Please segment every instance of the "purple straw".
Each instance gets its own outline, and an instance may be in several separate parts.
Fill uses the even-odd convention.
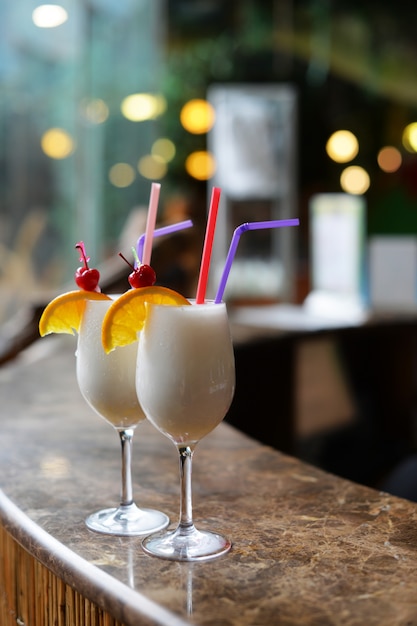
[[[184,221],[156,229],[154,231],[153,236],[154,238],[160,236],[167,235],[193,226],[193,222],[190,220],[184,220]],[[137,254],[139,259],[142,260],[145,237],[146,233],[144,233],[138,238],[136,246]]]
[[[215,303],[219,304],[222,300],[228,278],[240,238],[241,234],[249,230],[254,230],[270,228],[278,228],[290,226],[295,226],[299,225],[299,218],[294,219],[278,220],[244,223],[237,227],[234,232],[225,263],[224,269],[221,278],[217,293],[215,299]]]

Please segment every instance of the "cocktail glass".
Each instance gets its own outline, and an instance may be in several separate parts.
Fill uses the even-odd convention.
[[[226,553],[231,547],[230,541],[218,533],[204,530],[197,530],[193,522],[191,477],[193,453],[198,442],[217,426],[224,418],[233,398],[235,382],[234,354],[225,303],[207,302],[200,305],[178,306],[148,305],[148,315],[144,329],[140,334],[136,375],[136,387],[140,402],[150,422],[174,443],[179,453],[180,475],[180,517],[177,529],[148,537],[141,542],[145,552],[162,558],[179,561],[195,561],[211,559]]]
[[[87,301],[79,332],[77,350],[77,379],[80,390],[85,400],[95,412],[113,426],[120,436],[122,455],[122,479],[121,500],[119,506],[98,511],[86,519],[87,528],[101,533],[124,536],[147,535],[167,527],[170,519],[163,513],[156,510],[137,507],[133,500],[131,465],[132,441],[135,429],[145,416],[138,401],[135,386],[135,374],[137,351],[137,344],[131,344],[107,354],[102,347],[101,336],[101,326],[105,314],[113,300]]]

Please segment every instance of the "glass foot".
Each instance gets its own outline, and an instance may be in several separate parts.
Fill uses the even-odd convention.
[[[162,530],[168,526],[169,522],[169,518],[163,513],[159,511],[151,509],[139,509],[134,503],[127,506],[123,506],[101,510],[89,516],[86,520],[86,524],[89,529],[99,533],[122,536],[148,535],[155,532]]]
[[[227,553],[230,549],[232,544],[228,539],[216,533],[207,531],[200,531],[192,527],[192,529],[185,529],[178,527],[175,531],[171,532],[163,533],[145,538],[142,542],[142,547],[145,553],[164,559],[179,561],[186,561],[190,562],[207,560],[219,557]]]

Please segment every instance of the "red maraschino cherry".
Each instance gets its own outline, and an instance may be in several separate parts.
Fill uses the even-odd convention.
[[[80,261],[84,263],[84,266],[80,267],[76,270],[74,278],[77,285],[82,289],[86,291],[94,291],[101,292],[100,288],[98,284],[99,283],[100,275],[98,270],[94,268],[91,268],[87,265],[90,258],[86,256],[84,242],[81,241],[76,244],[75,248],[80,250]]]
[[[125,258],[123,254],[119,252],[119,256],[131,267],[132,271],[128,277],[128,281],[132,288],[139,288],[144,287],[153,286],[156,280],[156,273],[150,265],[144,264],[139,264],[136,268]]]

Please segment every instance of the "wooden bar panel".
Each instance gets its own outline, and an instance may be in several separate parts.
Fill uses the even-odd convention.
[[[0,527],[0,626],[124,626],[124,625],[66,584],[40,563],[16,542],[7,531]]]

